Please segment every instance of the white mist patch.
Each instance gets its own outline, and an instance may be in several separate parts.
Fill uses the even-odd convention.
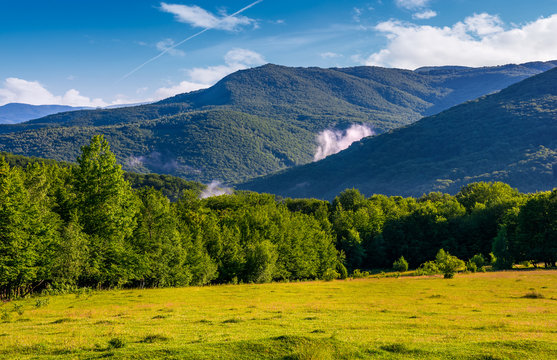
[[[133,167],[141,166],[143,165],[144,157],[142,156],[137,156],[139,157],[134,156],[130,156],[127,160],[126,162],[128,166]]]
[[[199,197],[200,199],[204,199],[210,197],[224,195],[230,195],[233,193],[233,189],[225,187],[221,187],[222,183],[218,181],[213,181],[209,184],[208,184],[206,189],[202,191],[202,192]]]
[[[318,144],[314,157],[314,161],[318,161],[328,156],[339,152],[348,148],[353,143],[360,140],[365,137],[375,135],[375,132],[367,125],[354,124],[344,131],[326,129],[319,133],[316,139]]]

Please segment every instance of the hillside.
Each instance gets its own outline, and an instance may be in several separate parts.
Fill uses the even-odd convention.
[[[83,107],[75,107],[60,105],[33,105],[18,103],[11,103],[0,106],[0,124],[14,124],[47,116],[53,114],[83,109]]]
[[[425,118],[409,126],[372,138],[367,138],[352,145],[349,149],[318,162],[284,171],[278,174],[256,179],[239,187],[261,192],[269,192],[285,196],[331,198],[344,189],[354,187],[369,195],[376,193],[403,195],[415,195],[438,190],[454,193],[465,184],[476,181],[504,181],[524,192],[552,189],[557,186],[557,69],[553,69],[513,85],[497,93],[454,107],[439,114]]]
[[[548,62],[480,68],[450,67],[419,69],[415,71],[374,67],[360,67],[340,69],[294,68],[272,65],[236,72],[226,77],[211,88],[176,96],[157,103],[125,108],[76,111],[52,115],[21,124],[0,126],[0,151],[72,161],[93,134],[105,133],[118,158],[126,170],[172,174],[188,179],[207,182],[216,179],[234,183],[312,161],[316,146],[316,134],[328,128],[344,129],[355,123],[367,123],[378,134],[415,122],[424,115],[442,110],[460,102],[493,92],[528,77],[555,66],[557,62]]]

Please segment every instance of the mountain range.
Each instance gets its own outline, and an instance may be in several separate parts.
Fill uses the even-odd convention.
[[[34,105],[19,103],[8,103],[0,107],[0,124],[14,124],[47,116],[53,114],[84,109],[84,107],[76,107],[61,105]]]
[[[316,136],[325,129],[345,129],[354,124],[366,124],[377,134],[385,133],[465,101],[498,91],[512,84],[556,66],[557,61],[478,68],[456,67],[439,67],[421,68],[414,71],[373,67],[335,68],[295,68],[271,65],[240,71],[226,77],[210,88],[180,95],[152,104],[114,109],[81,110],[56,114],[19,124],[0,126],[0,150],[18,154],[44,157],[73,162],[83,145],[95,134],[104,133],[125,170],[171,174],[191,180],[207,182],[217,179],[229,183],[236,183],[283,169],[311,162],[316,150]]]
[[[368,196],[377,193],[391,195],[418,196],[431,191],[456,192],[467,183],[478,181],[503,181],[524,192],[547,190],[557,187],[557,69],[553,69],[512,85],[501,91],[451,108],[436,115],[424,118],[415,123],[378,136],[364,139],[344,151],[323,160],[250,181],[240,186],[240,188],[292,197],[312,197],[330,199],[346,188],[356,188]]]

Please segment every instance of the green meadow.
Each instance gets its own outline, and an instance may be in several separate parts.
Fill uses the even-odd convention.
[[[557,271],[544,270],[464,274],[448,280],[438,276],[411,277],[407,276],[325,281],[132,290],[86,291],[76,294],[35,297],[4,303],[0,306],[0,357],[7,359],[95,359],[99,358],[132,359],[446,359],[555,359],[557,352]]]

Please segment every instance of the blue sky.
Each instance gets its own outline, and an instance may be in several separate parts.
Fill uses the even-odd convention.
[[[365,65],[410,68],[429,65],[457,65],[480,66],[557,59],[557,0],[422,0],[320,1],[264,0],[260,2],[231,0],[223,1],[204,0],[128,1],[80,0],[19,1],[5,0],[0,11],[0,105],[10,102],[41,104],[51,103],[98,106],[156,100],[175,94],[209,86],[230,72],[267,63],[295,66],[339,67]],[[166,53],[142,67],[138,67],[164,52]],[[174,48],[175,44],[192,36],[196,36]],[[229,16],[244,8],[244,12]]]

